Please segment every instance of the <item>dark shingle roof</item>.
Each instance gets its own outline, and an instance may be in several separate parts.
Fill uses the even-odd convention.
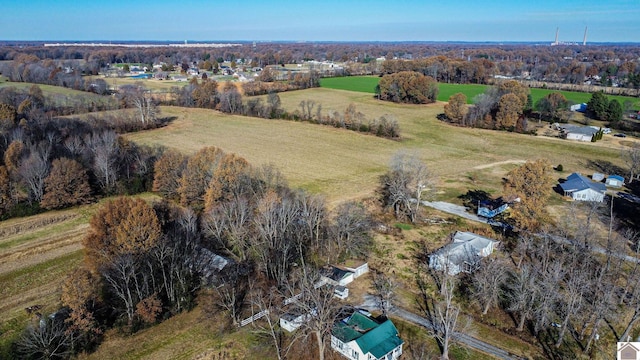
[[[582,175],[577,173],[573,173],[567,177],[567,181],[559,185],[566,192],[573,192],[585,190],[590,188],[591,189],[598,192],[605,193],[606,191],[606,186],[601,183],[594,182]]]

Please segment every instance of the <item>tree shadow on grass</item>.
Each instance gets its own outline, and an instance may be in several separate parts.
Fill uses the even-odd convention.
[[[603,160],[588,160],[586,166],[599,172],[608,175],[622,175],[626,173],[626,170],[621,167],[614,164],[609,161]]]
[[[476,189],[474,190],[468,190],[466,194],[463,194],[457,197],[462,200],[464,206],[471,209],[475,212],[477,212],[479,202],[491,200],[492,199],[491,194],[483,190]]]

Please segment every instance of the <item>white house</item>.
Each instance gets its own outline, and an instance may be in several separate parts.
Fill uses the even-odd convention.
[[[363,261],[351,261],[346,263],[345,262],[344,269],[353,272],[354,279],[368,272],[369,270],[368,263]]]
[[[604,195],[606,191],[606,185],[599,182],[594,182],[582,175],[577,173],[573,173],[567,177],[567,181],[559,185],[564,192],[564,196],[570,196],[573,200],[580,201],[585,201],[604,202]]]
[[[575,140],[589,142],[591,141],[594,134],[598,132],[598,130],[591,127],[584,127],[572,126],[566,128],[565,133],[567,140]]]
[[[378,321],[367,314],[356,311],[349,316],[335,323],[331,332],[331,347],[349,360],[396,360],[402,355],[402,346],[404,342],[398,335],[398,331],[391,320]]]
[[[616,175],[612,175],[608,176],[605,182],[606,186],[615,187],[620,187],[624,186],[624,179],[622,176]]]
[[[348,270],[333,266],[322,268],[320,272],[322,282],[330,284],[336,286],[345,286],[350,283],[355,279],[354,273]]]
[[[281,327],[289,332],[292,332],[296,330],[309,320],[309,319],[317,314],[314,310],[310,313],[296,313],[290,312],[283,314],[280,318],[279,322]]]
[[[481,258],[489,256],[494,250],[499,243],[498,241],[491,239],[469,232],[463,232],[457,231],[452,237],[452,242],[441,248],[429,256],[429,267],[438,270],[446,271],[451,275],[455,275],[461,272],[473,272],[479,265]]]

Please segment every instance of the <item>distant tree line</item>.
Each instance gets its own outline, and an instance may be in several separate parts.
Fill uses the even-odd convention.
[[[174,88],[172,100],[166,103],[181,106],[214,109],[227,113],[270,119],[279,119],[297,121],[304,121],[371,134],[382,137],[391,138],[397,138],[401,135],[397,121],[387,114],[376,119],[369,119],[352,104],[343,112],[335,111],[326,115],[322,111],[322,106],[313,100],[304,100],[300,102],[299,108],[292,112],[285,111],[281,106],[281,100],[276,92],[268,92],[266,101],[259,97],[242,95],[236,84],[227,81],[222,87],[213,79],[204,79],[200,81],[193,79],[188,85],[182,88]],[[251,83],[244,83],[242,89],[250,88],[255,85],[246,85]],[[262,90],[270,89],[272,87],[266,87]],[[261,82],[255,82],[260,86]]]
[[[242,43],[238,46],[209,49],[167,47],[163,48],[79,47],[45,47],[40,43],[24,42],[19,47],[8,44],[0,47],[0,60],[10,60],[6,68],[0,71],[12,79],[19,81],[33,77],[28,73],[35,73],[40,80],[34,82],[54,81],[57,75],[48,80],[53,68],[72,69],[74,78],[61,78],[56,81],[80,88],[77,75],[95,75],[109,65],[121,63],[166,64],[165,72],[173,67],[196,66],[203,69],[215,69],[215,63],[232,62],[245,67],[262,67],[298,63],[310,60],[342,62],[346,65],[342,69],[329,71],[321,76],[337,76],[367,74],[385,74],[403,71],[416,71],[432,77],[439,82],[456,83],[486,83],[495,75],[511,76],[536,81],[582,85],[586,81],[596,85],[624,87],[638,89],[640,85],[640,69],[637,60],[640,56],[640,49],[636,46],[561,46],[549,47],[521,45],[432,44],[410,43],[315,43],[311,44],[293,43],[261,43],[254,47],[252,43]],[[30,66],[40,61],[40,67]],[[25,75],[25,68],[32,67]]]

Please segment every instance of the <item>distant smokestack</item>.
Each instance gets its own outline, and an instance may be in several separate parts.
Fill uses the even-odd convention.
[[[588,27],[585,27],[585,29],[583,41],[583,46],[586,46],[587,40]]]
[[[555,38],[555,42],[556,46],[558,44],[559,36],[559,27],[557,27]]]

